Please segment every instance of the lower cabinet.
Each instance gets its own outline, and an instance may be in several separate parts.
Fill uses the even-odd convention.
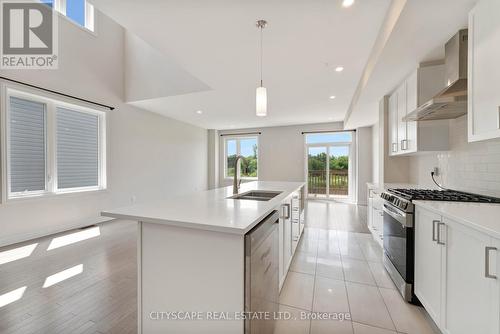
[[[283,284],[290,266],[291,262],[301,236],[303,229],[301,226],[304,222],[303,203],[301,200],[301,191],[293,193],[282,202],[280,207],[279,234],[279,272],[280,290]]]
[[[415,224],[415,293],[429,314],[444,334],[466,334],[473,333],[490,334],[499,334],[500,314],[500,294],[497,270],[500,266],[498,262],[500,258],[497,253],[500,248],[500,241],[467,226],[433,213],[417,206]]]
[[[415,278],[414,276],[415,285],[414,289],[415,293],[429,314],[436,324],[440,324],[442,319],[442,306],[443,289],[442,285],[446,258],[443,249],[443,245],[437,242],[437,225],[442,223],[439,215],[417,208],[415,215]]]
[[[378,191],[378,190],[368,188],[368,206],[367,211],[368,220],[367,224],[370,231],[375,240],[382,246],[383,230],[383,212],[382,208],[383,202]]]

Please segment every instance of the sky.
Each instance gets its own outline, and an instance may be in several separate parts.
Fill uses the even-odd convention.
[[[240,140],[240,154],[244,156],[244,157],[253,156],[253,146],[257,144],[257,140],[255,139],[244,139]],[[236,154],[236,140],[228,140],[227,143],[227,149],[228,155],[231,155]]]
[[[306,143],[311,144],[324,143],[347,142],[351,142],[352,140],[352,132],[337,132],[335,133],[325,133],[307,134],[306,137]]]
[[[67,0],[66,3],[66,16],[70,18],[82,26],[85,26],[85,0]],[[52,7],[53,7],[53,0],[42,0],[42,3],[44,3]]]

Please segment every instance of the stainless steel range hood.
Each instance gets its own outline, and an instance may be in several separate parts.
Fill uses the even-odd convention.
[[[418,108],[407,115],[403,120],[407,121],[434,120],[449,119],[453,119],[461,116],[467,113],[467,68],[468,46],[468,29],[462,29],[445,44],[445,76],[446,88],[437,94],[434,98],[418,107]]]

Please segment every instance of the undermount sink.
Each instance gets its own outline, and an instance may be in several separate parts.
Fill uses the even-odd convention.
[[[253,190],[247,192],[228,197],[230,199],[250,200],[263,201],[268,201],[282,193],[281,191],[261,191]]]

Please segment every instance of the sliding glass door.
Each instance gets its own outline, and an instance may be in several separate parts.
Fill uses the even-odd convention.
[[[351,132],[339,132],[341,133],[311,134],[306,135],[306,152],[307,156],[306,173],[308,196],[314,198],[343,198],[348,199],[352,197],[353,182],[352,177],[353,173],[352,136]]]

